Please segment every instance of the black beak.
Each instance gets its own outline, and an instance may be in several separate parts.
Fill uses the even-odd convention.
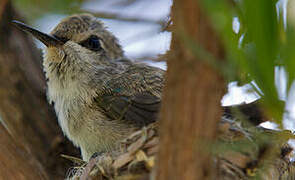
[[[51,35],[41,32],[33,28],[32,28],[25,24],[21,22],[14,20],[12,22],[15,26],[24,31],[28,32],[43,43],[48,47],[55,47],[60,46],[64,44],[64,42]]]

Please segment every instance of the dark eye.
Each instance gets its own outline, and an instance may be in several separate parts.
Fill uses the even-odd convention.
[[[98,51],[102,49],[100,42],[100,38],[99,38],[96,36],[90,36],[89,38],[79,44],[89,49],[94,51]]]

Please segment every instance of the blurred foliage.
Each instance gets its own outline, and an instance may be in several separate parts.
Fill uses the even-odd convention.
[[[245,0],[241,1],[221,0],[207,0],[202,2],[207,11],[213,25],[219,33],[225,48],[226,54],[226,62],[222,69],[223,72],[229,81],[236,80],[243,84],[250,83],[254,80],[259,88],[253,86],[257,93],[261,95],[263,103],[270,117],[274,119],[282,127],[282,119],[284,111],[284,105],[279,99],[277,89],[275,85],[275,66],[281,65],[285,67],[287,71],[289,88],[295,77],[294,71],[295,67],[294,59],[295,55],[291,48],[295,46],[294,31],[289,28],[286,31],[283,26],[282,18],[278,18],[276,7],[277,0],[261,0],[257,1]],[[240,24],[240,29],[238,33],[233,32],[233,17],[238,17]]]
[[[262,105],[264,106],[268,116],[276,122],[282,128],[283,113],[289,113],[285,111],[285,106],[284,102],[280,101],[278,95],[277,87],[275,85],[275,68],[279,66],[286,69],[287,93],[295,93],[290,91],[295,78],[295,29],[294,22],[288,17],[286,29],[284,26],[282,10],[276,9],[278,0],[260,0],[256,1],[250,0],[207,0],[202,2],[206,9],[212,24],[218,32],[224,45],[226,55],[224,64],[220,70],[229,81],[237,81],[243,84],[248,83],[252,84],[254,89],[261,97]],[[268,167],[274,158],[272,151],[262,158],[261,167]],[[233,17],[239,18],[240,28],[238,33],[233,31]],[[271,140],[259,134],[260,141],[254,142],[259,145],[268,144]],[[273,137],[281,142],[285,135],[277,134]],[[245,144],[243,143],[235,147],[239,150],[245,149]],[[263,179],[260,173],[252,179]],[[253,80],[257,86],[253,85]]]
[[[68,15],[76,13],[90,13],[97,17],[102,18],[115,20],[135,22],[143,22],[147,23],[158,24],[165,28],[167,22],[161,19],[159,20],[152,20],[143,18],[126,16],[116,13],[108,12],[107,8],[104,12],[99,11],[87,10],[83,8],[83,3],[87,2],[94,3],[100,2],[103,4],[107,0],[54,0],[50,1],[40,0],[13,0],[14,4],[20,11],[25,18],[30,21],[34,21],[38,19],[42,18],[43,15],[52,14],[59,14]],[[145,0],[108,0],[112,7],[118,7],[122,8],[135,5],[140,2]]]
[[[83,2],[88,1],[86,0],[49,0],[51,1],[45,0],[13,0],[14,5],[20,10],[26,18],[30,20],[34,20],[41,17],[43,15],[49,13],[65,14],[69,14],[74,13],[79,11],[81,6]]]

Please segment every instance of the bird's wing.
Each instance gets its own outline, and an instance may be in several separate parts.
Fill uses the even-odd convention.
[[[142,127],[156,121],[161,102],[161,93],[164,82],[163,77],[164,71],[152,67],[146,66],[140,66],[138,67],[134,66],[133,68],[128,70],[125,75],[121,75],[106,82],[108,88],[103,93],[98,95],[95,99],[95,103],[97,104],[99,108],[103,110],[106,116],[107,116],[112,120],[120,120],[125,122],[123,123],[129,123],[137,127]]]
[[[247,103],[237,104],[239,105],[225,106],[223,108],[223,112],[224,110],[223,116],[233,119],[234,118],[239,118],[239,115],[248,120],[254,125],[256,126],[265,121],[265,117],[259,104],[259,100],[256,100],[256,101],[246,104]]]
[[[120,120],[133,125],[137,127],[142,127],[156,121],[158,113],[160,107],[161,99],[155,96],[148,93],[139,93],[132,96],[128,96],[120,95],[115,96],[108,94],[95,98],[95,100],[98,105],[104,112],[106,116],[113,120]]]

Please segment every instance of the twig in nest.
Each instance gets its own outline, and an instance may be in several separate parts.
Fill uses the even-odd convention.
[[[72,156],[61,154],[61,158],[62,157],[66,159],[71,161],[79,166],[82,166],[88,163],[78,158]]]

